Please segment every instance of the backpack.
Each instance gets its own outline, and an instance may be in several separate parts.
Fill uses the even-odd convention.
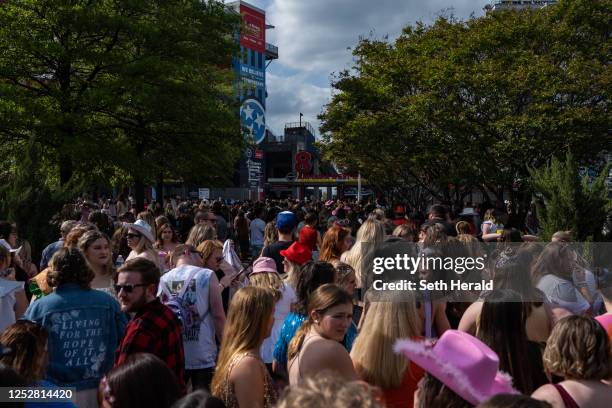
[[[202,317],[194,318],[188,303],[184,296],[191,282],[198,270],[198,268],[193,268],[187,278],[184,282],[183,286],[178,294],[171,293],[166,284],[162,283],[161,288],[166,298],[166,300],[162,302],[174,313],[181,323],[183,333],[200,324],[204,319],[208,313],[208,312]]]

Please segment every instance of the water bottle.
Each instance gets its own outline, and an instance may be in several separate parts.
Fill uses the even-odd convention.
[[[116,269],[119,269],[124,263],[124,257],[123,259],[122,255],[118,255],[117,259],[116,257],[115,265]]]

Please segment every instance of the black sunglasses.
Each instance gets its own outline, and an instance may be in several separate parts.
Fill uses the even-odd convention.
[[[141,237],[141,234],[135,233],[129,233],[125,235],[127,236],[127,238],[129,239],[133,238],[137,238]]]
[[[115,284],[114,287],[115,293],[117,293],[117,294],[123,289],[125,293],[132,293],[135,287],[145,287],[149,285],[145,284],[124,284],[126,285]]]

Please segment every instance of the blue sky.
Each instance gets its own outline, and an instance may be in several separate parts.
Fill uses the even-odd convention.
[[[352,60],[350,48],[356,45],[360,37],[373,35],[376,39],[388,35],[390,39],[396,38],[404,27],[420,20],[430,24],[440,14],[452,14],[461,19],[467,19],[472,14],[477,17],[484,15],[483,8],[490,0],[245,0],[253,5],[266,10],[266,21],[276,27],[266,32],[266,41],[279,47],[279,59],[272,62],[267,70],[266,79],[268,92],[266,122],[269,128],[276,134],[282,134],[284,123],[298,121],[300,111],[304,114],[303,120],[310,122],[318,132],[319,122],[316,117],[330,100],[331,94],[330,80],[333,73],[350,68]]]

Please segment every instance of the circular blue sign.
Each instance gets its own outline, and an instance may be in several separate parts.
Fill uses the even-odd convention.
[[[242,125],[248,129],[256,144],[260,144],[265,139],[265,112],[263,107],[256,99],[246,99],[243,103],[240,109],[240,116]]]

